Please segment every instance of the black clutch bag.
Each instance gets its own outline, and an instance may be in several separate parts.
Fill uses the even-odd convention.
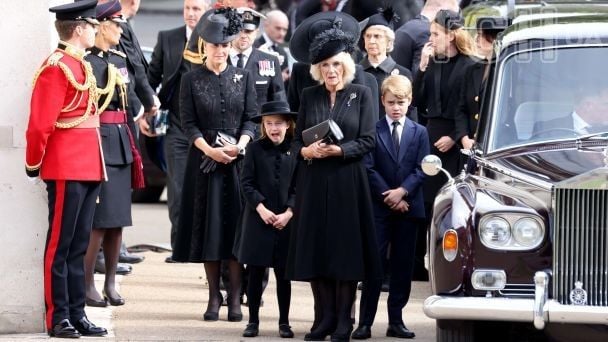
[[[342,131],[336,122],[331,119],[328,119],[314,126],[302,131],[302,139],[306,146],[311,144],[318,140],[322,140],[323,143],[330,144],[338,144],[342,140],[344,136]]]

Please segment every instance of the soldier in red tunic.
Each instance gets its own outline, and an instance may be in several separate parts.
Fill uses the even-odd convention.
[[[98,131],[99,121],[97,109],[96,82],[89,63],[84,60],[85,48],[93,47],[96,29],[95,8],[98,0],[85,0],[51,8],[50,11],[56,13],[56,27],[60,40],[59,46],[45,61],[34,78],[29,121],[26,136],[26,172],[29,177],[40,177],[46,184],[48,195],[49,223],[44,256],[44,293],[46,309],[46,326],[50,336],[68,338],[84,336],[102,336],[108,333],[105,329],[94,325],[87,318],[84,311],[85,293],[83,258],[87,249],[97,195],[105,172]]]

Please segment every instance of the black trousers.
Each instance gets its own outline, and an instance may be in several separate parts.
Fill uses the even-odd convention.
[[[396,214],[381,218],[376,217],[376,226],[377,240],[381,255],[386,255],[389,244],[390,246],[389,262],[390,274],[389,292],[387,304],[389,324],[403,323],[402,316],[402,310],[408,302],[411,290],[411,282],[413,270],[418,222],[414,220],[406,219]],[[382,283],[382,279],[371,279],[363,282],[363,288],[360,303],[360,314],[359,325],[373,325],[377,309]]]
[[[171,224],[171,234],[170,239],[172,248],[174,248],[175,239],[179,217],[181,203],[182,191],[184,181],[189,144],[187,139],[179,127],[170,127],[168,130],[164,140],[164,153],[167,163],[167,201],[169,213],[169,217]]]
[[[48,196],[49,218],[49,229],[47,235],[44,258],[44,292],[46,311],[46,324],[49,330],[63,319],[78,320],[84,316],[85,296],[84,265],[83,261],[88,245],[96,202],[100,189],[100,182],[89,182],[58,180],[46,181]]]

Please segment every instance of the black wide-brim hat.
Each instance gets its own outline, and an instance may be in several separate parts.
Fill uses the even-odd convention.
[[[343,51],[352,53],[359,38],[360,34],[359,24],[355,18],[345,13],[341,12],[329,11],[331,12],[320,12],[304,20],[296,29],[290,41],[290,52],[295,59],[300,62],[310,64],[314,64],[333,56]]]
[[[256,116],[250,119],[255,123],[261,123],[263,117],[269,115],[282,115],[290,117],[293,120],[295,120],[297,116],[297,112],[292,112],[290,108],[288,103],[284,101],[270,101],[263,104],[261,108],[261,113]]]
[[[242,22],[241,17],[234,8],[221,8],[219,9],[212,9],[206,12],[200,19],[195,28],[195,30],[204,41],[215,44],[222,44],[229,43],[237,37],[242,28]]]

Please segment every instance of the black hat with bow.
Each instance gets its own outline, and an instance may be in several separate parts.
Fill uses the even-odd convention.
[[[296,29],[290,41],[290,51],[295,59],[302,63],[316,64],[341,52],[345,52],[350,53],[354,52],[360,33],[359,24],[355,18],[343,12],[320,12],[304,20]]]
[[[242,21],[241,17],[234,8],[220,8],[218,9],[211,9],[204,14],[196,25],[195,30],[204,41],[215,44],[221,44],[228,43],[235,39],[241,30],[242,28]]]
[[[361,31],[363,34],[368,27],[378,25],[385,26],[394,31],[395,27],[394,27],[400,18],[397,14],[392,7],[388,6],[388,7],[379,9],[377,14],[375,14],[365,19],[359,23]]]

